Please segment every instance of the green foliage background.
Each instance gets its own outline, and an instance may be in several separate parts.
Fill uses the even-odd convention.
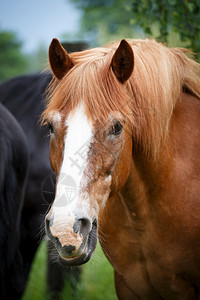
[[[4,81],[10,78],[23,74],[35,72],[43,70],[47,67],[48,63],[48,56],[47,58],[48,48],[43,45],[38,45],[38,49],[33,53],[28,54],[23,52],[23,41],[21,41],[16,32],[8,31],[0,29],[0,82]]]
[[[173,31],[179,35],[181,40],[182,41],[187,43],[187,47],[191,48],[195,52],[200,52],[200,0],[193,1],[187,0],[141,0],[142,1],[133,0],[131,1],[130,9],[133,13],[133,19],[135,23],[143,28],[145,32],[150,35],[153,35],[152,24],[157,24],[159,29],[159,35],[157,38],[162,41],[167,42],[169,34]]]
[[[82,31],[86,32],[96,39],[97,44],[102,42],[102,36],[105,36],[105,31],[108,36],[114,36],[123,34],[130,37],[140,36],[144,37],[145,36],[155,37],[159,40],[167,43],[170,35],[176,33],[180,41],[184,42],[184,46],[188,47],[197,53],[200,52],[200,0],[134,0],[70,0],[74,3],[83,11],[82,22]]]
[[[27,70],[28,66],[28,61],[21,51],[22,46],[22,42],[20,41],[15,33],[7,31],[0,31],[0,81],[6,80],[7,78],[16,76],[23,73]]]
[[[105,44],[109,42],[123,38],[136,38],[153,37],[172,46],[181,46],[189,48],[197,54],[196,59],[200,51],[200,0],[124,0],[70,0],[78,7],[82,14],[80,28],[75,38],[69,35],[63,34],[63,37],[67,37],[72,40],[85,39],[92,46],[97,46]],[[48,49],[42,45],[38,45],[38,49],[35,53],[27,54],[23,53],[22,48],[23,43],[19,38],[17,33],[3,30],[0,29],[0,82],[7,79],[21,74],[33,72],[44,69],[47,65],[47,55]]]

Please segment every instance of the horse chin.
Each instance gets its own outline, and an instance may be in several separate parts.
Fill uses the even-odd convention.
[[[90,260],[91,256],[91,254],[85,253],[80,254],[82,255],[72,258],[66,258],[59,256],[59,261],[62,265],[67,266],[78,266],[84,264]]]
[[[97,227],[96,222],[93,222],[92,230],[90,232],[85,246],[84,249],[80,255],[72,257],[63,257],[60,253],[59,257],[59,261],[62,265],[67,266],[78,266],[87,263],[90,259],[96,247],[97,241]]]

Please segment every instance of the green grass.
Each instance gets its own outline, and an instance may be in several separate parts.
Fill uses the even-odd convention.
[[[47,246],[45,241],[43,241],[40,246],[37,252],[34,260],[26,289],[24,294],[22,300],[41,300],[46,298],[46,275],[47,257],[46,252],[47,254]]]
[[[82,270],[81,281],[78,285],[78,290],[76,295],[73,299],[71,289],[67,283],[62,294],[62,300],[70,300],[74,299],[79,300],[117,300],[116,291],[115,293],[113,274],[113,269],[105,257],[99,245],[99,243],[91,259],[87,264],[83,265]],[[39,248],[34,261],[30,275],[27,287],[22,300],[44,300],[48,298],[46,290],[46,278],[47,246],[45,241],[43,241]]]

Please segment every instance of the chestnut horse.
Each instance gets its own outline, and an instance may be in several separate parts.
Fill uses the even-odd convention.
[[[200,120],[200,92],[199,65],[187,56],[184,50],[176,48],[170,49],[153,40],[137,40],[123,41],[105,47],[69,54],[65,51],[59,41],[54,38],[49,49],[50,66],[56,78],[49,89],[47,107],[43,114],[43,121],[49,123],[50,137],[50,161],[57,178],[55,200],[46,217],[46,232],[57,248],[60,260],[64,265],[73,266],[85,263],[89,260],[96,246],[97,234],[106,256],[114,268],[116,289],[119,299],[200,299]]]

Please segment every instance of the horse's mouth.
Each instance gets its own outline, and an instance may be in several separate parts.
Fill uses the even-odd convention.
[[[91,254],[85,253],[84,253],[79,256],[72,258],[64,258],[60,256],[59,257],[59,261],[62,265],[67,266],[78,266],[83,264],[89,261],[91,257],[92,252]]]
[[[92,225],[92,229],[89,234],[87,240],[86,245],[85,243],[84,249],[80,255],[76,256],[68,257],[63,257],[60,253],[59,256],[59,261],[62,265],[67,266],[78,266],[84,264],[89,261],[96,247],[97,241],[97,223],[95,220]]]

